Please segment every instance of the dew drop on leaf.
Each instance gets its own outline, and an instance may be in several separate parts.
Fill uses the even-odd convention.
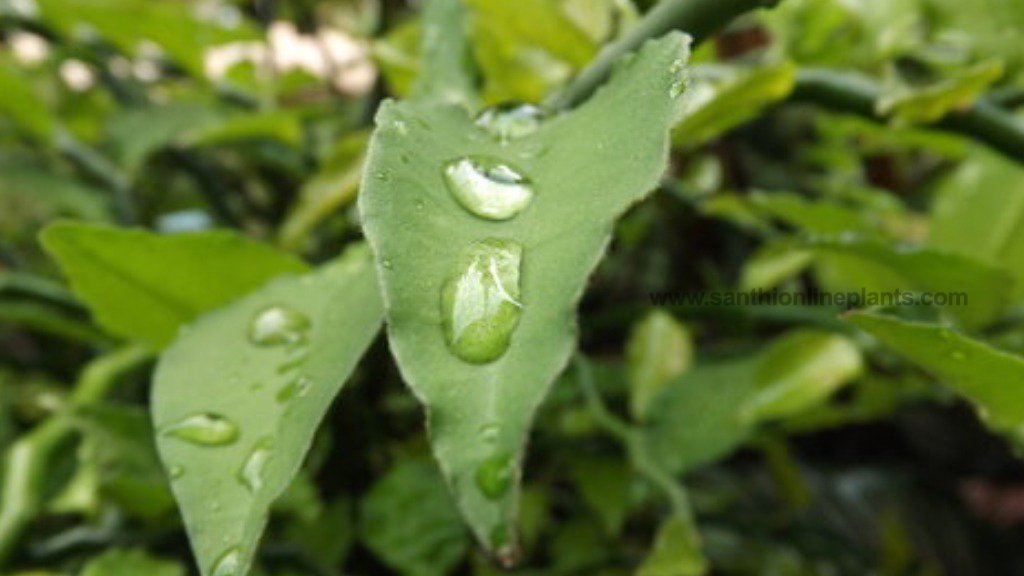
[[[255,344],[262,346],[276,346],[301,343],[305,341],[306,335],[311,325],[309,318],[303,313],[283,305],[274,305],[263,309],[254,316],[249,327],[249,340]]]
[[[478,217],[491,220],[507,220],[517,215],[529,205],[534,195],[532,185],[518,171],[496,160],[480,157],[466,157],[448,163],[444,169],[445,181],[450,192],[459,204],[472,214]]]
[[[452,352],[462,360],[475,364],[489,363],[501,357],[508,348],[521,314],[519,277],[522,249],[518,243],[506,240],[488,239],[473,244],[462,259],[454,274],[444,285],[441,296],[443,327],[447,344]]]
[[[211,576],[240,576],[239,571],[241,567],[241,556],[238,548],[230,548],[219,557],[214,564],[211,572]]]
[[[280,403],[285,403],[297,397],[301,397],[306,395],[312,385],[312,381],[306,377],[300,377],[291,381],[280,389],[276,395],[276,400]]]
[[[485,109],[476,118],[476,125],[490,133],[503,143],[529,135],[538,129],[547,115],[542,108],[528,104],[503,104]]]
[[[492,444],[497,441],[501,429],[499,424],[493,423],[483,425],[480,429],[480,436],[485,443]]]
[[[272,455],[271,449],[273,442],[272,437],[264,437],[258,441],[237,472],[236,476],[241,483],[251,492],[257,492],[263,485],[263,474],[266,466]]]
[[[687,83],[687,78],[684,72],[686,62],[682,59],[678,59],[673,62],[669,70],[676,77],[670,87],[670,96],[673,98],[677,98],[685,91]]]
[[[237,440],[239,433],[237,426],[223,416],[210,413],[202,413],[187,417],[163,428],[162,433],[167,436],[177,438],[195,444],[210,446],[227,445]]]
[[[172,465],[168,471],[168,475],[171,480],[175,480],[180,478],[184,476],[185,472],[185,468],[180,465]]]
[[[959,350],[955,350],[950,353],[950,358],[956,361],[964,361],[967,357],[965,353]]]
[[[509,489],[512,479],[512,472],[510,462],[510,458],[503,454],[498,454],[483,461],[476,470],[475,480],[478,488],[485,497],[492,500],[496,500],[502,497]]]

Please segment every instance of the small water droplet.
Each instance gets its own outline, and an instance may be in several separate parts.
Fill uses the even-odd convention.
[[[967,359],[967,354],[959,350],[955,350],[950,353],[950,358],[956,361],[963,361]]]
[[[419,210],[423,210],[425,207],[425,203],[422,199],[417,199],[415,202],[415,207]]]
[[[385,171],[379,171],[375,173],[375,178],[383,182],[386,182],[390,181],[390,174]]]
[[[250,391],[257,392],[261,390],[265,387],[265,384],[261,382],[255,382],[249,386]]]
[[[273,439],[270,437],[264,437],[258,441],[238,470],[236,476],[241,483],[251,492],[256,493],[263,485],[263,474],[267,464],[272,456],[272,451]]]
[[[176,480],[184,476],[185,472],[185,468],[180,465],[174,465],[169,468],[168,473],[170,480]]]
[[[382,265],[385,269],[390,270],[393,268],[393,264],[391,260],[386,258],[382,260]]]
[[[519,277],[522,252],[521,245],[511,241],[491,239],[475,243],[470,247],[457,268],[455,275],[446,282],[441,292],[441,303],[444,333],[449,347],[455,355],[467,362],[481,364],[492,362],[502,356],[508,348],[521,314]]]
[[[215,562],[211,571],[211,576],[241,576],[240,572],[241,566],[241,555],[238,547],[233,547],[224,552]]]
[[[295,371],[304,365],[307,361],[309,357],[308,354],[302,354],[280,364],[275,370],[277,374],[282,375]]]
[[[276,396],[276,400],[280,403],[285,403],[297,397],[302,397],[306,395],[312,386],[313,382],[310,378],[303,376],[293,380],[279,390]]]
[[[534,195],[531,184],[516,170],[498,161],[481,157],[455,159],[444,167],[445,181],[450,192],[460,205],[475,216],[492,220],[507,220],[517,215],[531,203]]]
[[[479,432],[482,439],[485,443],[492,444],[496,442],[500,434],[501,428],[499,424],[495,423],[490,423],[482,426],[481,427]]]
[[[500,142],[505,143],[512,139],[520,138],[535,132],[546,118],[547,114],[542,108],[528,104],[509,103],[487,108],[476,117],[476,125],[482,128],[497,138]]]
[[[284,305],[272,305],[261,310],[252,319],[249,329],[249,340],[255,344],[262,346],[276,346],[303,343],[311,324],[310,320],[305,314]]]
[[[408,129],[407,124],[401,120],[397,120],[393,122],[393,126],[396,132],[401,135],[405,135],[408,133]]]
[[[233,443],[239,436],[238,428],[225,417],[210,413],[202,413],[185,418],[162,429],[162,434],[196,444],[214,446]]]
[[[475,481],[482,494],[490,500],[496,500],[504,496],[508,490],[512,480],[512,468],[510,458],[503,454],[498,454],[485,460],[478,466],[475,476]]]
[[[669,93],[671,98],[678,98],[686,90],[687,84],[687,77],[685,73],[685,67],[686,63],[684,59],[680,58],[674,60],[669,70],[674,77],[673,83],[671,84]]]

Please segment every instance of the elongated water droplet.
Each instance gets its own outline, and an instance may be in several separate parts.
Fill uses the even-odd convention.
[[[500,434],[501,428],[499,424],[493,423],[482,425],[480,431],[480,436],[485,443],[492,444],[496,442]]]
[[[498,454],[487,459],[478,466],[475,476],[475,480],[478,488],[488,499],[496,500],[505,495],[511,483],[512,477],[511,459],[503,454]]]
[[[457,159],[444,167],[444,174],[447,186],[451,194],[463,208],[478,217],[493,220],[507,220],[517,215],[529,205],[534,195],[532,186],[518,171],[498,161],[481,157]]]
[[[274,305],[263,309],[254,316],[249,326],[249,340],[255,344],[262,346],[276,346],[301,343],[305,341],[306,335],[311,325],[309,318],[303,313],[283,305]]]
[[[270,437],[264,437],[258,441],[237,472],[236,477],[249,491],[254,493],[260,489],[263,485],[263,474],[267,464],[272,455],[272,449],[273,439]]]
[[[686,90],[687,84],[687,77],[685,73],[685,60],[681,59],[674,60],[670,68],[670,73],[674,75],[674,80],[670,87],[670,97],[675,98],[679,97]]]
[[[313,382],[307,377],[303,376],[293,380],[280,389],[276,396],[276,400],[280,403],[284,403],[289,401],[296,397],[301,397],[306,395],[311,387]]]
[[[241,576],[240,572],[241,564],[241,555],[238,548],[230,548],[217,559],[214,564],[211,572],[211,576]]]
[[[175,480],[180,478],[184,476],[185,472],[185,468],[180,465],[174,465],[169,468],[168,473],[170,479]]]
[[[473,244],[460,262],[455,275],[446,282],[442,290],[441,301],[444,334],[449,347],[455,355],[467,362],[478,364],[491,362],[502,356],[509,347],[511,337],[521,316],[520,289],[519,279],[522,250],[520,245],[512,241],[489,239]]]
[[[547,115],[542,108],[528,104],[503,104],[485,109],[476,117],[476,125],[484,129],[504,143],[512,139],[520,138],[536,131],[540,126]]]
[[[164,435],[187,441],[196,444],[213,446],[229,444],[237,440],[239,433],[238,428],[225,417],[210,413],[202,413],[185,418],[177,422],[164,427],[162,431]]]

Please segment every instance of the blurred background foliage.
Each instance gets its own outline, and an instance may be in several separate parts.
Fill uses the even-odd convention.
[[[741,17],[695,52],[685,114],[675,132],[672,167],[659,190],[625,217],[582,305],[581,342],[592,363],[594,382],[615,417],[634,422],[647,453],[686,487],[697,515],[707,562],[714,574],[831,575],[1024,575],[1024,468],[1014,455],[1019,433],[993,434],[983,424],[993,406],[956,382],[960,374],[987,373],[1008,391],[1000,398],[1024,407],[1016,355],[1023,352],[1024,148],[990,147],[932,124],[981,102],[1012,115],[1024,105],[1024,4],[1016,0],[784,0],[777,8]],[[79,393],[108,368],[93,359],[120,343],[91,320],[35,239],[43,224],[62,218],[145,227],[165,234],[229,227],[317,263],[361,236],[354,204],[373,113],[383,98],[403,96],[418,73],[419,3],[388,0],[0,0],[0,447],[6,455],[0,545],[4,574],[110,576],[195,574],[184,532],[154,451],[146,406],[151,363],[137,353],[116,372],[116,387],[102,400]],[[419,408],[404,387],[381,339],[371,350],[327,419],[301,476],[276,505],[257,573],[278,576],[495,574],[498,570],[474,549],[428,455]],[[667,521],[665,504],[578,386],[578,371],[569,370],[545,406],[531,442],[521,527],[526,547],[523,575],[700,574],[688,553],[688,534]],[[541,101],[635,23],[653,2],[625,0],[469,0],[474,58],[488,103]],[[971,305],[941,310],[905,306],[896,315],[957,323],[981,343],[965,372],[907,353],[924,371],[838,319],[839,308],[812,306],[651,307],[650,293],[768,288],[801,295],[844,290],[955,290],[970,282]],[[866,111],[808,96],[807,86],[822,74],[835,74],[876,95]],[[990,355],[1009,364],[995,371]]]

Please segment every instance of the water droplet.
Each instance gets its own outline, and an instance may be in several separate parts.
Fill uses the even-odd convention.
[[[234,547],[229,549],[220,556],[215,562],[211,571],[211,576],[241,576],[240,572],[241,566],[241,555],[238,548]]]
[[[507,220],[517,215],[529,205],[533,198],[533,190],[531,184],[518,172],[507,165],[494,160],[478,157],[470,158],[466,157],[449,163],[444,169],[444,175],[449,191],[462,207],[478,217],[493,220]]]
[[[669,93],[671,98],[677,98],[686,90],[687,84],[687,77],[685,73],[685,60],[681,58],[674,60],[669,70],[674,77],[673,83],[671,84]]]
[[[265,308],[256,314],[250,324],[249,331],[249,340],[255,344],[263,346],[274,346],[303,343],[311,324],[309,318],[303,313],[283,305],[274,305]]]
[[[405,122],[401,120],[397,120],[393,122],[393,126],[396,132],[401,135],[406,135],[408,131],[408,128]]]
[[[390,181],[390,174],[385,171],[379,171],[375,173],[376,179],[381,181],[386,182]]]
[[[511,337],[518,323],[521,313],[519,275],[522,250],[520,245],[511,241],[490,239],[474,243],[464,256],[455,275],[446,282],[442,290],[441,301],[444,333],[448,344],[453,353],[464,361],[476,364],[489,363],[501,357],[509,346]]]
[[[296,370],[303,366],[308,360],[308,354],[301,354],[279,365],[275,370],[277,374],[283,375]]]
[[[512,470],[510,458],[503,454],[498,454],[487,459],[478,466],[475,477],[476,484],[485,497],[492,500],[496,500],[502,497],[508,490],[512,480]]]
[[[170,479],[175,480],[180,478],[184,476],[185,472],[185,468],[180,465],[174,465],[169,468],[168,473]]]
[[[258,441],[237,472],[236,477],[249,491],[254,493],[260,489],[263,485],[263,474],[267,464],[272,456],[272,447],[273,441],[271,437],[264,437]]]
[[[493,423],[482,425],[479,432],[482,439],[485,443],[492,444],[496,442],[500,434],[501,428],[499,424]]]
[[[967,355],[962,351],[958,350],[955,350],[950,353],[950,358],[956,361],[963,361],[967,359]]]
[[[385,269],[390,270],[393,268],[393,264],[391,260],[386,258],[382,260],[382,264]]]
[[[284,403],[289,401],[296,397],[302,397],[306,395],[312,386],[312,380],[307,377],[300,377],[290,382],[279,390],[276,396],[276,400],[280,403]]]
[[[255,382],[249,386],[249,389],[254,392],[257,392],[261,390],[265,387],[265,384],[261,382]]]
[[[537,130],[545,119],[548,113],[533,104],[512,104],[504,104],[488,108],[481,112],[476,119],[476,125],[482,128],[499,139],[502,143],[531,134]]]
[[[178,422],[169,425],[163,428],[162,434],[187,441],[195,444],[215,446],[229,444],[237,440],[239,433],[238,428],[225,417],[210,413],[202,413],[185,418]]]

